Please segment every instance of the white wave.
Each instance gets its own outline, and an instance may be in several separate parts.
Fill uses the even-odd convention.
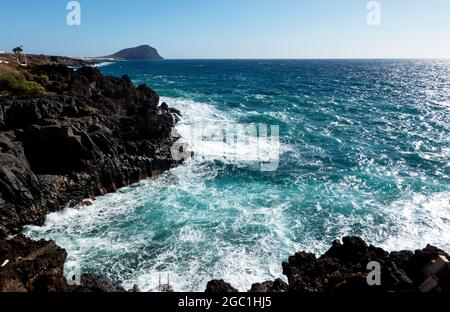
[[[196,229],[195,227],[191,225],[187,225],[180,230],[180,240],[184,242],[190,242],[194,243],[202,241],[205,238],[202,231],[200,229]]]
[[[107,66],[115,63],[116,62],[111,62],[105,61],[107,62],[102,62],[91,65],[91,67],[99,68]]]
[[[268,98],[268,96],[266,95],[261,94],[257,94],[252,96],[254,97],[254,98],[258,100],[264,100]]]
[[[182,120],[177,126],[178,131],[194,153],[196,160],[205,161],[212,161],[217,160],[226,163],[244,166],[262,162],[267,163],[279,161],[281,154],[291,148],[281,145],[279,135],[273,131],[279,130],[278,125],[241,124],[228,115],[224,112],[218,110],[211,105],[183,99],[161,98],[161,102],[165,102],[181,111],[183,116]],[[266,135],[261,135],[261,131],[265,131]]]
[[[397,228],[397,234],[390,237],[382,244],[389,251],[404,249],[409,249],[411,250],[424,248],[426,244],[431,244],[450,252],[450,192],[441,192],[435,194],[426,196],[421,194],[415,194],[408,200],[402,200],[392,203],[387,209],[391,214]]]
[[[374,208],[364,214],[356,213],[346,214],[335,211],[324,220],[324,235],[330,238],[330,241],[316,241],[301,248],[321,254],[329,248],[332,239],[339,239],[345,236],[355,235],[355,225],[362,230],[356,234],[370,243],[390,251],[423,249],[428,243],[449,252],[450,250],[450,192],[446,191],[426,196],[422,194],[414,194],[410,197],[395,201],[385,206],[371,202],[364,203]],[[355,212],[358,208],[358,204],[354,203]],[[379,219],[384,220],[381,224]]]

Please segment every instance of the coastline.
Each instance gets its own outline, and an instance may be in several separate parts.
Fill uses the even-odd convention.
[[[27,224],[42,224],[46,214],[60,209],[69,203],[76,205],[85,199],[116,191],[120,187],[130,185],[142,179],[159,174],[179,164],[170,158],[170,146],[177,138],[171,137],[171,131],[175,125],[168,120],[180,114],[170,108],[158,107],[159,97],[152,90],[141,86],[134,88],[127,77],[118,78],[104,77],[92,69],[82,69],[78,72],[61,67],[42,67],[32,71],[32,75],[48,75],[51,81],[45,88],[56,94],[40,96],[38,102],[34,98],[8,97],[2,100],[2,116],[8,116],[1,123],[3,151],[11,151],[8,161],[14,158],[18,159],[18,165],[9,171],[15,173],[21,168],[20,175],[16,175],[19,182],[10,185],[29,184],[32,190],[20,189],[20,193],[29,192],[25,198],[11,198],[18,201],[12,203],[25,213],[7,207],[10,211],[15,210],[17,217],[2,221],[1,229],[3,238],[19,231],[21,226]],[[381,250],[368,246],[358,238],[345,239],[343,246],[336,242],[330,250],[318,260],[310,254],[300,253],[290,258],[288,263],[283,265],[284,271],[288,277],[289,285],[279,280],[251,286],[253,291],[292,291],[309,292],[352,291],[364,285],[366,271],[363,267],[369,256],[387,264],[388,277],[396,281],[377,291],[416,291],[423,277],[420,273],[427,264],[439,255],[449,255],[432,247],[415,253],[405,252],[388,254]],[[111,103],[124,98],[118,102],[124,109],[152,115],[160,113],[164,118],[159,120],[161,127],[151,128],[134,113],[122,115],[113,109],[112,119],[97,115],[100,110],[103,116],[111,112]],[[122,142],[112,142],[110,129],[123,123],[128,127],[136,123],[140,126]],[[40,155],[42,146],[37,143],[50,138],[67,146],[71,154],[65,154],[45,146],[46,154]],[[32,246],[32,253],[43,248],[49,250],[48,256],[60,255],[55,267],[60,268],[64,252],[49,242],[47,246]],[[236,291],[233,287],[221,281],[213,281],[207,285],[207,291]],[[49,291],[66,291],[60,269],[55,282],[44,279],[48,285],[55,283],[60,286],[43,287]],[[43,187],[45,191],[38,205],[31,205],[34,212],[25,211],[24,204],[29,204],[34,198],[36,190]],[[101,106],[83,105],[83,101],[95,95],[101,97],[108,93]],[[321,283],[303,278],[311,274],[324,277]],[[104,129],[96,128],[94,137],[89,129],[99,122],[108,126]],[[137,144],[150,138],[150,144],[142,149]],[[35,285],[28,285],[15,290],[36,290]],[[34,244],[18,236],[17,239],[21,245]],[[62,172],[47,172],[56,163]],[[33,119],[23,121],[24,112],[28,114],[31,110]],[[72,160],[67,163],[57,163],[60,158]],[[138,107],[129,99],[134,97],[138,99]],[[79,129],[81,123],[87,123],[90,127]],[[9,273],[14,280],[15,269],[10,269]],[[17,263],[11,262],[5,266],[19,265],[20,259]],[[91,150],[95,155],[84,155]],[[60,87],[66,82],[68,88]],[[78,164],[77,159],[86,159]],[[22,128],[33,128],[24,132]],[[329,273],[334,277],[331,283]],[[114,291],[105,287],[104,291]],[[17,256],[13,250],[12,257]],[[62,115],[64,122],[59,120]],[[151,157],[146,157],[150,151]],[[19,256],[27,258],[26,254]],[[121,144],[128,145],[121,148]]]
[[[27,94],[15,89],[5,90],[0,99],[1,193],[0,238],[5,239],[19,233],[25,224],[42,224],[47,213],[61,209],[67,205],[89,205],[91,199],[137,182],[148,177],[155,176],[179,164],[171,155],[170,148],[179,138],[173,128],[179,117],[179,112],[164,105],[159,106],[159,97],[154,91],[143,85],[134,87],[128,77],[117,78],[102,76],[99,71],[91,67],[84,67],[76,71],[61,65],[34,65],[26,69],[12,70],[14,76],[27,77],[25,83],[42,86]],[[42,242],[37,246],[19,235],[17,245],[13,251],[6,251],[5,258],[9,253],[14,259],[1,259],[5,266],[1,268],[2,289],[11,291],[32,290],[39,286],[29,284],[38,277],[34,276],[17,284],[8,282],[8,274],[14,280],[22,270],[10,270],[16,265],[24,265],[20,258],[28,258],[39,266],[40,260],[24,254],[18,258],[16,253],[26,253],[26,246],[31,245],[31,254],[36,253],[35,248],[44,252],[49,251],[48,257],[56,267],[57,290],[61,290],[62,280],[60,266],[64,264],[65,252],[51,242]],[[5,250],[10,250],[9,241],[3,241]],[[54,255],[59,255],[57,259],[51,260]]]

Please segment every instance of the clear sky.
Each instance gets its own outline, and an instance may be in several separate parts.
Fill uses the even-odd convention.
[[[81,7],[81,26],[67,26],[66,21],[68,0],[0,0],[0,50],[8,51],[18,45],[23,45],[26,52],[76,56],[98,56],[110,54],[123,48],[148,43],[156,48],[164,58],[392,58],[450,58],[450,0],[379,0],[381,7],[381,26],[369,26],[366,21],[368,0],[79,0]]]

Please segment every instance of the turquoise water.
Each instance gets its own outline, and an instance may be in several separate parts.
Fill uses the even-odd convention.
[[[326,250],[334,239],[347,235],[358,235],[389,250],[419,248],[430,242],[450,252],[450,61],[369,61],[238,61],[122,61],[101,67],[102,72],[113,75],[129,74],[136,84],[147,83],[159,93],[164,101],[182,111],[184,117],[177,128],[197,156],[170,172],[98,199],[93,206],[78,210],[69,208],[49,215],[43,227],[27,226],[25,233],[34,238],[54,239],[69,252],[67,270],[78,264],[84,272],[103,273],[129,287],[136,283],[144,290],[155,290],[160,274],[164,281],[168,273],[175,290],[203,291],[209,279],[223,278],[242,290],[248,289],[252,283],[282,277],[281,262],[296,251],[305,250],[320,253]],[[257,142],[251,135],[245,147],[235,148],[222,142],[205,140],[205,130],[256,124],[277,125],[280,133],[279,141],[269,142],[262,148],[263,156],[280,157],[275,171],[261,171],[258,159],[249,154]]]

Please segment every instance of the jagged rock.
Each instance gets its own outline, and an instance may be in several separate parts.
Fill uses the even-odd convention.
[[[44,241],[46,240],[34,241],[29,239],[22,235],[18,235],[10,240],[0,240],[0,292],[121,292],[125,291],[122,287],[115,284],[105,277],[88,274],[81,276],[81,286],[69,286],[64,276],[64,265],[67,255],[66,251],[56,245],[54,241]]]
[[[14,239],[7,241],[0,241],[0,264],[8,260],[6,264],[0,268],[0,292],[25,292],[32,291],[55,292],[66,291],[67,284],[63,275],[63,268],[67,253],[52,241],[32,241],[21,235],[17,235]]]
[[[170,148],[178,138],[174,129],[179,113],[165,105],[160,108],[158,95],[145,85],[134,87],[129,77],[116,78],[104,76],[95,68],[84,67],[76,71],[60,65],[44,65],[31,68],[27,74],[30,79],[45,76],[49,79],[45,86],[47,94],[33,97],[17,96],[0,96],[0,238],[18,231],[24,224],[41,224],[46,214],[55,211],[68,204],[77,205],[84,199],[111,192],[145,178],[156,175],[175,166],[179,163],[172,158]]]
[[[433,276],[427,275],[424,269],[440,256],[444,256],[447,260],[442,260],[445,264],[450,257],[447,253],[435,247],[429,245],[422,250],[393,252],[389,253],[380,248],[367,245],[360,237],[344,237],[341,241],[337,240],[332,243],[332,247],[323,255],[318,258],[313,253],[299,252],[289,258],[287,262],[283,263],[283,273],[288,277],[288,285],[280,279],[253,284],[249,292],[285,292],[283,291],[306,293],[335,293],[340,292],[355,293],[362,292],[366,293],[381,292],[420,292],[419,287],[428,278],[433,278],[437,281],[432,285],[431,290],[441,292],[450,292],[450,267],[445,267]],[[376,262],[380,264],[380,285],[369,285],[368,278],[370,271],[367,265],[371,262]],[[209,281],[206,291],[219,292],[234,288],[221,280]]]
[[[289,258],[288,262],[283,263],[283,273],[288,277],[289,285],[289,291],[295,291],[304,293],[349,291],[364,292],[386,292],[390,291],[401,292],[416,292],[418,287],[424,278],[423,269],[429,262],[445,252],[434,247],[429,246],[414,253],[408,251],[394,252],[390,254],[382,249],[367,245],[360,237],[344,237],[343,242],[335,241],[330,249],[322,256],[318,258],[312,254],[301,252]],[[381,285],[370,286],[367,282],[368,269],[367,264],[374,261],[379,262],[381,270]]]
[[[206,288],[205,292],[208,293],[226,293],[239,292],[229,284],[222,280],[213,280],[208,282]]]
[[[425,275],[423,269],[432,261],[436,259],[440,255],[444,256],[448,259],[450,259],[449,254],[431,245],[427,245],[424,249],[420,250],[416,250],[415,252],[408,251],[392,252],[390,255],[390,259],[396,263],[411,279],[415,284],[419,284],[424,281]]]

